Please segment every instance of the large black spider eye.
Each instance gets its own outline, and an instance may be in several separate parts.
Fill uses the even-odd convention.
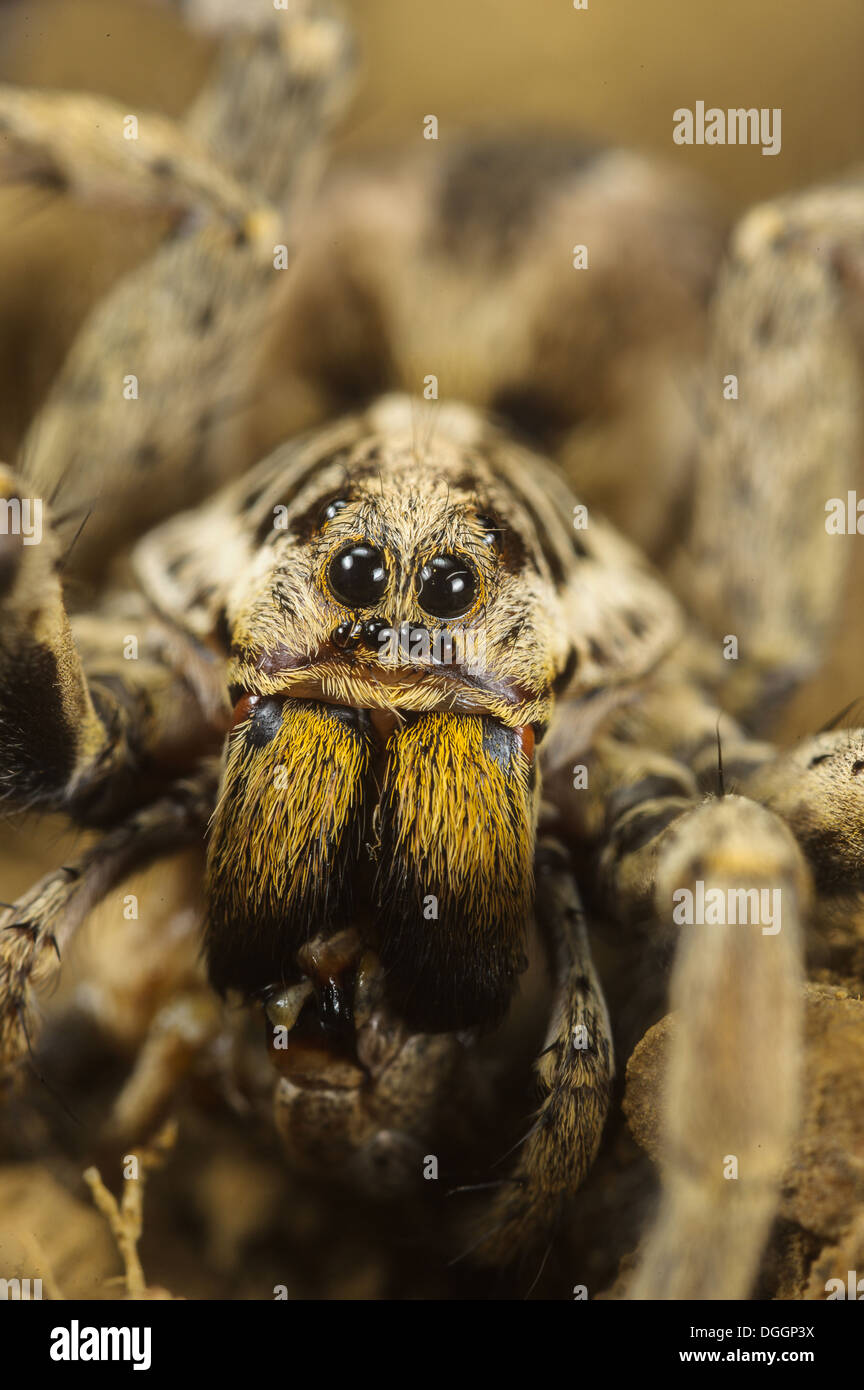
[[[384,558],[380,551],[365,543],[355,543],[343,549],[331,560],[328,570],[330,588],[337,599],[346,606],[353,609],[369,607],[377,603],[384,594],[387,587],[387,574]]]
[[[420,571],[418,601],[427,613],[443,618],[451,618],[465,614],[473,605],[476,593],[476,576],[474,570],[464,558],[453,555],[441,555],[431,559]]]

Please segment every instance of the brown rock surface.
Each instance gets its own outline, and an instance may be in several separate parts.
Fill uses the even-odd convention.
[[[828,1278],[846,1278],[848,1270],[864,1270],[864,1000],[845,989],[823,984],[805,985],[804,1095],[796,1145],[784,1177],[778,1210],[779,1224],[772,1249],[767,1252],[764,1275],[775,1297],[824,1298]],[[628,1063],[624,1108],[633,1137],[656,1161],[660,1156],[661,1093],[674,1017],[669,1014],[648,1031],[635,1048]],[[793,1281],[772,1278],[770,1271],[788,1263],[779,1247],[790,1230],[797,1231],[809,1246],[808,1235],[823,1247],[806,1270],[803,1266]]]

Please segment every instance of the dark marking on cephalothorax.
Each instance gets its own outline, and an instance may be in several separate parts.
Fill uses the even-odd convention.
[[[491,449],[488,456],[490,464],[509,486],[517,501],[528,517],[536,535],[539,554],[545,562],[555,587],[561,590],[570,578],[568,562],[573,551],[569,536],[565,538],[560,547],[556,542],[556,538],[551,535],[530,494],[522,485],[512,464],[508,464],[504,456],[496,456],[495,451]],[[535,556],[531,555],[535,568],[539,569]]]
[[[231,629],[226,609],[224,607],[219,610],[214,621],[213,634],[215,639],[226,653],[230,652],[231,648]]]
[[[283,504],[273,504],[275,505],[262,516],[254,532],[254,543],[256,547],[260,547],[282,535],[286,534],[286,528],[276,525],[276,507]]]
[[[522,632],[525,626],[525,620],[521,619],[511,626],[501,639],[502,645],[510,645],[518,639]]]
[[[270,650],[259,653],[255,660],[255,669],[264,674],[269,675],[306,668],[313,663],[307,655],[298,653],[280,644]]]
[[[552,684],[552,693],[557,696],[561,694],[569,685],[575,673],[579,663],[579,655],[577,649],[571,648],[562,671],[556,676]]]
[[[268,489],[272,480],[268,477],[263,480],[256,480],[250,487],[240,500],[240,510],[245,514],[255,507]]]
[[[283,579],[277,578],[271,586],[271,595],[278,611],[288,617],[292,617],[296,611],[289,595],[288,587]]]
[[[502,263],[517,253],[527,233],[536,225],[553,186],[586,168],[599,152],[599,146],[585,142],[567,141],[537,134],[519,139],[476,138],[452,155],[443,172],[429,249],[454,258],[477,258]]]
[[[349,451],[343,446],[315,459],[304,468],[292,484],[291,491],[278,497],[260,519],[254,533],[254,542],[257,547],[265,544],[274,531],[275,512],[276,506],[282,506],[289,510],[296,498],[314,477],[335,465],[347,462]],[[320,528],[322,507],[327,498],[318,495],[302,513],[290,519],[286,528],[278,528],[278,534],[288,536],[301,542],[307,541]],[[254,500],[256,503],[268,488],[260,489]]]

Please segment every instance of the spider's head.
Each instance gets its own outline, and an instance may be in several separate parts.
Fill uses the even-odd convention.
[[[554,623],[557,594],[527,516],[520,515],[510,491],[472,433],[473,413],[451,409],[431,425],[411,418],[404,403],[389,401],[353,427],[317,438],[314,456],[291,452],[289,464],[271,472],[252,505],[252,551],[232,589],[226,614],[231,643],[230,683],[235,704],[262,697],[311,698],[359,710],[489,713],[512,728],[547,721],[551,686],[567,645],[561,626]]]

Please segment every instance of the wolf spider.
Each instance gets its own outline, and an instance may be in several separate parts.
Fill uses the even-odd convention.
[[[751,210],[731,233],[678,173],[631,154],[547,140],[421,142],[411,157],[316,178],[323,136],[341,108],[353,61],[340,20],[310,3],[277,10],[267,0],[233,29],[215,2],[189,6],[189,23],[214,22],[222,47],[211,76],[183,122],[141,115],[136,139],[122,143],[123,109],[106,100],[5,89],[0,96],[0,160],[6,177],[162,212],[170,228],[152,258],[118,281],[86,320],[1,489],[10,523],[28,500],[47,499],[41,543],[9,524],[0,539],[0,784],[7,809],[62,813],[100,838],[5,913],[0,960],[0,1052],[11,1064],[36,1038],[37,1001],[79,923],[134,870],[206,841],[206,959],[211,986],[263,1012],[276,1068],[276,1122],[294,1163],[360,1187],[418,1185],[441,1126],[465,1100],[476,1042],[507,1016],[532,942],[554,974],[547,1032],[535,1066],[539,1105],[509,1177],[494,1184],[472,1257],[499,1266],[549,1242],[596,1156],[614,1092],[615,1045],[588,936],[626,941],[661,986],[675,944],[667,995],[678,1020],[669,1059],[662,1200],[627,1287],[629,1297],[745,1297],[754,1283],[798,1111],[803,935],[827,904],[837,913],[861,886],[864,731],[833,728],[781,752],[760,737],[780,702],[817,666],[848,553],[824,528],[825,501],[854,487],[858,465],[860,296],[864,198],[856,177]],[[750,903],[780,892],[782,930],[718,921],[679,929],[674,910],[684,894]],[[147,1103],[126,1093],[128,1128],[139,1130],[177,1074],[150,1050]],[[70,613],[63,598],[69,575],[90,598]],[[213,1042],[218,1010],[188,1048]],[[722,1180],[727,1155],[738,1157],[739,1181]],[[588,268],[575,268],[573,241],[587,247]]]

